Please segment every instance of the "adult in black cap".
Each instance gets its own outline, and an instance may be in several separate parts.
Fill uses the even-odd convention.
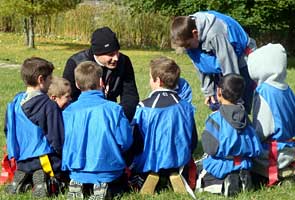
[[[77,100],[77,99],[81,92],[75,85],[74,70],[78,64],[84,61],[93,61],[97,63],[103,67],[103,74],[102,78],[103,84],[103,88],[105,95],[107,99],[115,102],[117,101],[117,97],[120,96],[120,104],[124,109],[125,114],[130,121],[132,119],[137,105],[139,100],[139,97],[135,81],[134,72],[132,64],[129,57],[119,52],[120,46],[115,33],[111,29],[107,27],[103,27],[98,29],[93,32],[91,40],[91,44],[90,48],[79,52],[73,55],[67,60],[63,75],[64,78],[70,81],[72,89],[72,97],[73,101]]]

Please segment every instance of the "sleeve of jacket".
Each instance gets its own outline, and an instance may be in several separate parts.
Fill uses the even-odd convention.
[[[209,117],[206,122],[205,129],[203,132],[202,137],[202,143],[203,151],[209,155],[210,155],[214,156],[217,152],[219,147],[219,142],[217,138],[215,136],[214,138],[214,133],[211,132],[215,132],[215,133],[219,131],[219,126],[214,120]]]
[[[67,79],[71,84],[72,92],[72,100],[75,102],[80,94],[80,90],[76,87],[75,82],[74,71],[77,66],[75,62],[72,58],[69,58],[66,63],[63,74],[63,78]]]
[[[211,47],[217,58],[221,68],[223,76],[224,75],[231,73],[239,74],[238,58],[235,52],[233,47],[229,41],[228,42],[228,38],[223,35],[219,34],[215,34],[217,35],[210,40]]]
[[[194,126],[193,124],[192,137],[191,149],[192,153],[193,153],[197,146],[198,140],[198,135],[195,123],[195,121],[193,118],[193,122]]]
[[[260,96],[257,92],[254,97],[253,106],[253,125],[257,134],[257,135],[260,139],[262,141],[266,140],[268,137],[274,133],[275,126],[274,123],[274,119],[272,114],[271,109],[267,103],[262,96]]]
[[[116,129],[114,135],[115,133],[115,138],[122,152],[122,153],[127,151],[131,146],[133,142],[133,139],[132,130],[128,120],[125,115],[123,111],[124,110],[120,110]]]
[[[205,97],[212,96],[215,94],[214,87],[215,87],[214,84],[214,79],[212,75],[202,73],[197,69],[198,76],[201,84],[201,88],[202,92],[203,93]]]
[[[137,105],[139,101],[139,97],[135,80],[135,77],[133,67],[129,57],[126,56],[125,63],[125,70],[123,75],[122,91],[120,95],[120,105],[123,107],[126,117],[131,121],[134,115],[136,108]]]
[[[47,121],[47,130],[45,133],[45,135],[49,143],[56,152],[57,153],[61,155],[62,151],[63,144],[64,140],[64,127],[63,122],[62,113],[58,106],[56,105],[52,105],[49,111],[48,109],[46,115]],[[55,104],[54,102],[51,103]]]

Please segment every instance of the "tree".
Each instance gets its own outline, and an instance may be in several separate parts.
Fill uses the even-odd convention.
[[[49,16],[54,13],[60,12],[75,8],[77,4],[81,2],[81,0],[0,0],[1,7],[0,8],[0,12],[2,16],[12,16],[16,14],[21,15],[24,19],[24,28],[26,36],[26,44],[31,48],[35,48],[34,35],[34,31],[35,21],[36,17],[43,15]]]
[[[194,12],[208,10],[216,10],[231,16],[241,23],[241,25],[248,28],[248,30],[252,30],[261,35],[262,32],[266,32],[269,34],[276,32],[275,34],[280,38],[278,41],[274,40],[274,42],[283,42],[287,48],[289,53],[294,55],[295,53],[295,0],[238,0],[240,1],[234,0],[198,0],[200,1],[192,0],[122,0],[125,4],[131,8],[133,13],[150,12],[157,12],[167,16],[176,16],[193,14]]]

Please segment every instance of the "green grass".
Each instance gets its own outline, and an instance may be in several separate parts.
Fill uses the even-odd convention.
[[[204,127],[204,122],[210,110],[203,104],[204,100],[200,90],[200,84],[198,80],[196,72],[188,58],[184,55],[178,55],[173,51],[132,50],[123,48],[121,51],[130,57],[134,67],[137,85],[141,99],[146,98],[150,91],[149,84],[149,61],[154,58],[160,56],[168,56],[174,59],[180,66],[182,71],[181,74],[189,82],[192,87],[193,93],[193,104],[198,108],[195,116],[199,137]],[[23,44],[24,39],[22,35],[16,35],[0,33],[0,62],[13,63],[22,63],[24,59],[33,56],[38,56],[50,60],[55,66],[54,74],[61,76],[66,61],[69,56],[78,51],[87,48],[89,44],[81,43],[74,43],[71,41],[58,40],[60,41],[52,41],[47,39],[37,38],[36,42],[37,50],[27,49]],[[6,105],[13,97],[16,93],[25,89],[20,78],[19,68],[0,68],[0,129],[3,130],[4,116]],[[240,194],[235,198],[239,200],[249,199],[253,200],[258,199],[292,199],[295,195],[295,185],[293,181],[284,183],[282,186],[278,186],[271,188],[263,188],[259,190]],[[180,195],[173,193],[170,189],[161,191],[160,193],[153,196],[147,196],[143,197],[136,193],[126,194],[122,198],[127,200],[154,199],[162,200],[167,199],[190,199],[189,195]],[[294,90],[295,88],[295,58],[290,58],[287,81]],[[9,196],[3,191],[3,187],[0,187],[0,200],[5,199],[32,199],[31,194],[27,193],[17,196]],[[225,197],[205,193],[199,194],[197,194],[198,199],[225,199]],[[200,142],[194,155],[197,159],[202,153]],[[4,132],[0,136],[0,149],[5,143]],[[61,195],[57,199],[65,199],[65,196]],[[2,158],[1,153],[0,158]]]

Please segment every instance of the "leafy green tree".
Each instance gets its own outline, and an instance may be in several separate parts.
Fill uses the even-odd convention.
[[[295,4],[295,0],[238,0],[218,0],[220,1],[212,0],[136,0],[117,0],[117,2],[123,2],[131,8],[133,13],[152,12],[156,12],[168,16],[188,15],[198,11],[207,10],[216,10],[231,16],[241,23],[242,25],[259,33],[266,32],[270,33],[276,31],[276,34],[279,34],[284,41],[285,45],[291,54],[295,54]],[[286,35],[285,39],[281,36]]]
[[[2,16],[13,16],[17,14],[20,15],[24,18],[24,28],[26,36],[26,44],[31,48],[35,48],[34,35],[34,31],[35,21],[36,17],[43,15],[49,16],[54,13],[60,12],[75,8],[77,4],[81,2],[81,0],[0,0],[0,12]]]

